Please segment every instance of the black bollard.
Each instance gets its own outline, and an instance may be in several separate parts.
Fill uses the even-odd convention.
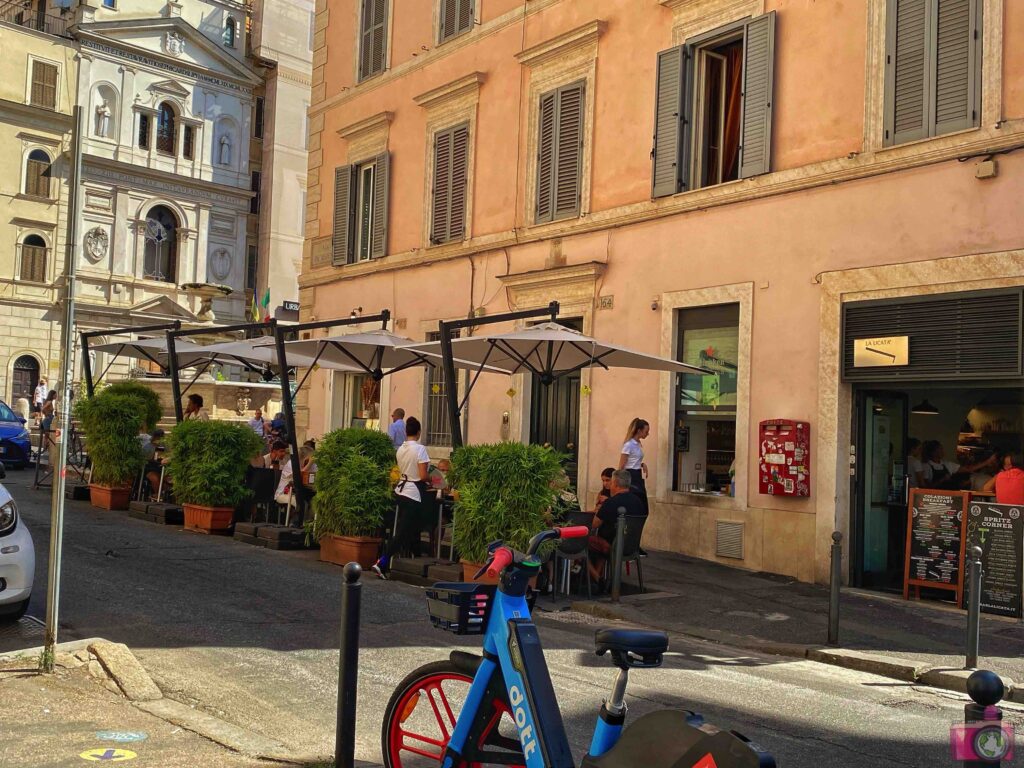
[[[968,614],[965,669],[976,669],[978,665],[980,638],[980,605],[983,574],[981,557],[983,553],[981,547],[975,546],[970,549],[969,575]]]
[[[839,643],[839,618],[842,557],[842,551],[841,547],[842,535],[838,530],[832,533],[831,560],[830,593],[828,629],[828,644],[836,647]]]
[[[624,507],[619,507],[616,523],[616,533],[615,537],[612,564],[613,571],[612,576],[612,602],[619,602],[621,594],[621,574],[624,545],[625,523],[625,517],[626,511]]]
[[[356,717],[361,590],[361,568],[358,563],[350,562],[343,569],[344,582],[342,586],[339,672],[335,764],[336,768],[354,768],[354,757],[356,733]]]
[[[965,722],[968,726],[972,724],[987,723],[989,725],[964,729],[961,748],[958,752],[963,761],[964,768],[982,768],[1001,765],[1001,759],[1012,745],[1006,733],[1002,731],[1001,723],[1003,715],[997,704],[1004,697],[1005,690],[1002,680],[994,672],[980,670],[972,673],[967,682],[967,692],[973,701],[965,706]],[[979,745],[987,750],[987,754],[978,754]],[[966,756],[982,758],[983,759],[970,759]],[[989,738],[984,738],[982,734],[987,734]]]

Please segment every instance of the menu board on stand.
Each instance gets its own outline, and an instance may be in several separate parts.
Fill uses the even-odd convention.
[[[919,599],[921,587],[955,592],[957,605],[961,604],[964,576],[963,564],[966,539],[966,512],[970,494],[966,492],[924,489],[913,489],[909,498],[904,587],[904,599],[908,599],[912,586]]]
[[[1022,506],[990,503],[983,499],[972,499],[968,506],[966,541],[967,549],[978,545],[982,550],[983,575],[981,597],[981,610],[986,613],[1022,619],[1022,583],[1024,579],[1024,522],[1022,518]],[[965,580],[964,592],[966,596],[969,584],[969,578]],[[962,605],[966,608],[966,597]]]

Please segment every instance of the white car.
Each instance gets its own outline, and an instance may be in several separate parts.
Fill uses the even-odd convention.
[[[18,512],[16,504],[5,487],[0,484],[0,622],[15,621],[21,618],[28,608],[33,585],[35,566],[35,556],[33,540],[27,527]]]

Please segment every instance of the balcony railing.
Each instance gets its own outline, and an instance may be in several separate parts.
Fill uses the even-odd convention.
[[[11,23],[55,36],[68,37],[67,31],[74,17],[70,14],[62,14],[48,11],[40,10],[35,0],[0,0],[0,21]]]

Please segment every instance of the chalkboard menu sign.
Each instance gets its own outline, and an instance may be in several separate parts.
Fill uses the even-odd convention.
[[[914,489],[910,496],[908,514],[908,528],[904,588],[904,598],[909,597],[910,586],[919,594],[921,587],[954,591],[959,604],[963,583],[963,556],[965,544],[965,515],[969,494],[965,492],[922,489]]]
[[[967,552],[975,545],[982,548],[983,575],[981,597],[981,610],[988,613],[1016,618],[1022,618],[1022,582],[1024,578],[1024,521],[1021,506],[989,503],[974,498],[969,504],[967,530]],[[968,586],[965,582],[965,607]]]

